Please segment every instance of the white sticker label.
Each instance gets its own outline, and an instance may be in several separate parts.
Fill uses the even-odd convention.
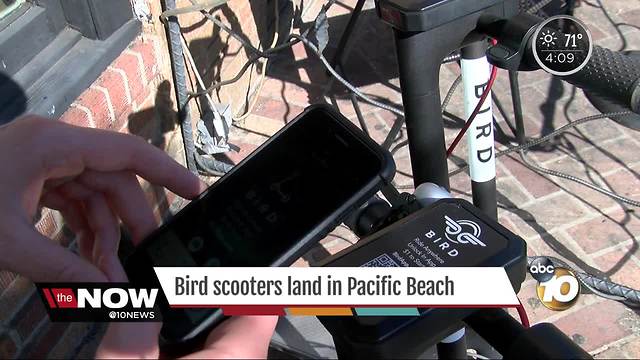
[[[471,179],[476,182],[485,182],[494,179],[496,175],[495,162],[494,135],[491,95],[490,92],[484,103],[468,131],[466,135],[468,143],[468,152]],[[487,61],[486,56],[478,59],[461,59],[461,64],[463,79],[464,95],[465,117],[468,118],[474,110],[487,86],[490,75],[490,65]]]

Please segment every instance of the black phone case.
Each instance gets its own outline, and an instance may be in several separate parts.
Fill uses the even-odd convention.
[[[395,173],[395,165],[392,155],[381,147],[346,118],[332,107],[324,104],[318,104],[309,106],[291,122],[284,127],[271,138],[238,165],[239,167],[254,154],[269,143],[276,140],[277,136],[288,128],[294,121],[305,116],[308,112],[315,111],[324,111],[335,119],[357,138],[379,156],[382,166],[377,176],[373,179],[362,189],[351,197],[347,202],[311,231],[293,247],[273,263],[269,266],[289,266],[310,249],[310,247],[325,237],[345,220],[348,214],[360,207],[385,185],[389,184]]]
[[[376,143],[341,114],[327,104],[310,105],[300,114],[239,163],[230,171],[190,203],[182,210],[187,210],[191,204],[197,202],[212,191],[215,191],[218,185],[231,178],[235,171],[253,158],[259,151],[278,139],[278,137],[300,118],[313,111],[323,111],[344,127],[380,158],[381,167],[377,176],[369,181],[367,185],[355,194],[345,203],[327,218],[310,231],[292,247],[269,265],[274,267],[283,266],[289,266],[310,249],[316,243],[325,237],[341,223],[349,213],[362,205],[384,186],[389,184],[395,173],[395,164],[391,154]],[[174,348],[179,349],[184,348],[187,342],[192,343],[198,335],[220,323],[224,319],[222,312],[218,310],[191,331],[188,335],[181,339],[168,339],[163,337],[162,341],[165,345],[166,350]],[[171,223],[170,219],[147,238],[152,239],[156,233],[160,231]],[[174,216],[178,217],[182,211]]]

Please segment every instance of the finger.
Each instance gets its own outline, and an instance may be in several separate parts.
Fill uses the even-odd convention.
[[[125,171],[107,173],[94,171],[85,171],[78,179],[83,185],[96,191],[104,193],[117,214],[131,233],[134,245],[138,244],[150,233],[158,227],[158,223],[142,189],[136,177],[133,173]]]
[[[87,224],[87,226],[92,236],[78,237],[79,252],[91,262],[97,265],[99,259],[94,256],[95,250],[95,244],[98,240],[95,231],[87,219],[93,213],[89,210],[96,210],[94,209],[87,209],[87,201],[94,196],[102,196],[102,194],[87,187],[75,180],[73,180],[60,185],[56,190],[63,196],[78,203]],[[103,216],[101,215],[92,215],[95,216]]]
[[[57,191],[49,191],[41,197],[40,205],[50,209],[59,211],[63,215],[66,225],[75,233],[83,231],[88,226],[81,210],[76,206],[78,205],[75,200],[66,198]]]
[[[272,337],[278,320],[278,316],[235,316],[223,322],[212,331],[208,337],[203,350],[186,356],[186,358],[266,358],[269,344]],[[251,334],[251,338],[249,342],[246,336],[247,332]]]
[[[10,256],[0,259],[3,268],[27,277],[36,282],[104,282],[108,279],[99,269],[75,254],[44,236],[34,229],[33,225],[24,220],[22,216],[4,214],[9,217],[9,223],[17,225],[10,232],[2,233],[3,229],[0,228],[0,236],[10,241],[4,242],[3,253],[12,254],[20,254],[20,256]],[[25,262],[24,259],[31,259]]]
[[[66,183],[67,182],[75,180],[75,176],[69,176],[67,177],[57,178],[46,180],[44,184],[43,185],[43,192],[46,192],[50,190],[50,189],[54,189],[61,185]]]
[[[90,227],[84,214],[84,208],[81,202],[63,195],[58,191],[54,190],[42,195],[41,202],[42,205],[51,209],[58,210],[62,215],[67,226],[75,233],[80,254],[85,259],[92,261],[94,234]]]
[[[102,271],[106,274],[110,281],[126,281],[126,277],[122,278],[122,273],[118,267],[119,262],[117,256],[117,250],[120,239],[119,224],[117,219],[107,202],[104,196],[100,193],[96,193],[84,200],[88,223],[95,235],[95,240],[93,246],[93,260]]]
[[[159,352],[157,344],[161,323],[113,323],[109,327],[96,354],[98,358],[126,358],[149,357],[156,358]],[[79,178],[74,181],[64,184],[57,190],[69,197],[82,200],[87,203],[88,213],[91,219],[109,217],[109,206],[100,200],[96,201],[92,198],[94,194],[102,194],[100,190],[111,189],[102,185],[96,189],[84,184]],[[124,195],[134,199],[133,204],[137,203],[141,200],[144,206],[149,207],[134,175],[130,174],[106,174],[96,173],[100,183],[111,183],[129,190],[133,184],[139,193],[124,190]],[[118,258],[114,256],[99,256],[99,266],[107,275],[110,281],[124,282],[128,281],[126,274]],[[102,224],[92,223],[96,230],[102,226],[113,226],[114,218]],[[104,237],[97,239],[96,244],[102,245]],[[149,208],[150,218],[154,221],[152,212]],[[86,180],[91,180],[89,175]],[[107,252],[113,251],[106,248]]]
[[[96,358],[106,358],[110,359],[119,358],[158,358],[159,353],[158,340],[162,325],[160,322],[123,323],[118,322],[110,324],[96,352]],[[128,281],[122,265],[117,257],[102,258],[113,262],[107,266],[110,268],[111,277],[112,281],[124,282]]]
[[[199,194],[200,194],[206,190],[209,186],[207,183],[201,180],[199,182]]]
[[[127,276],[117,255],[117,246],[119,239],[118,222],[102,192],[85,199],[89,222],[96,234],[94,257],[98,259],[98,267],[103,270],[111,282],[128,282]],[[96,358],[157,358],[159,353],[158,344],[158,337],[162,323],[111,323],[96,353]]]
[[[158,338],[162,324],[161,322],[153,323],[150,322],[146,323],[111,323],[104,336],[94,356],[98,359],[129,359],[133,358],[144,359],[157,359],[159,355]]]
[[[56,138],[57,142],[46,141],[46,147],[39,150],[48,161],[43,166],[49,178],[53,177],[57,178],[76,175],[86,168],[104,172],[113,171],[130,170],[152,183],[163,186],[183,197],[191,199],[199,194],[200,186],[198,177],[186,169],[161,150],[149,144],[141,138],[134,136],[105,130],[79,127],[58,122],[44,134],[51,138]]]
[[[86,186],[80,182],[75,179],[64,183],[59,185],[55,190],[59,193],[66,197],[74,199],[77,201],[83,201],[91,196],[95,194],[96,191]]]
[[[149,322],[131,323],[118,322],[110,324],[96,352],[96,359],[114,359],[121,358],[125,359],[134,358],[157,359],[159,354],[158,340],[162,325],[162,322]],[[112,267],[113,281],[124,282],[128,280],[121,263],[116,257],[109,257],[113,262],[109,267]]]
[[[69,201],[76,204],[76,212],[80,212],[85,224],[84,225],[87,230],[85,234],[77,237],[79,251],[82,256],[96,265],[96,260],[93,255],[94,251],[94,244],[96,240],[95,234],[87,220],[87,213],[85,207],[85,200],[94,195],[96,193],[76,181],[72,180],[61,184],[53,190]],[[47,194],[46,192],[43,197]]]

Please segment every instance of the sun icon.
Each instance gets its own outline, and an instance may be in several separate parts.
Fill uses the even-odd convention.
[[[555,40],[559,39],[555,36],[556,34],[555,32],[548,29],[547,29],[542,32],[540,37],[539,40],[541,40],[543,45],[547,46],[545,47],[549,47],[552,45],[556,45]]]

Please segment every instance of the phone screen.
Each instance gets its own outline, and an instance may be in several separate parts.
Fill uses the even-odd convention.
[[[154,266],[269,266],[319,224],[330,216],[383,171],[383,161],[379,153],[375,152],[354,133],[332,114],[322,108],[317,108],[307,112],[262,148],[207,190],[203,196],[190,204],[142,244],[129,262],[128,272],[138,272],[140,263],[150,262]],[[185,315],[195,324],[207,311],[186,311]]]

